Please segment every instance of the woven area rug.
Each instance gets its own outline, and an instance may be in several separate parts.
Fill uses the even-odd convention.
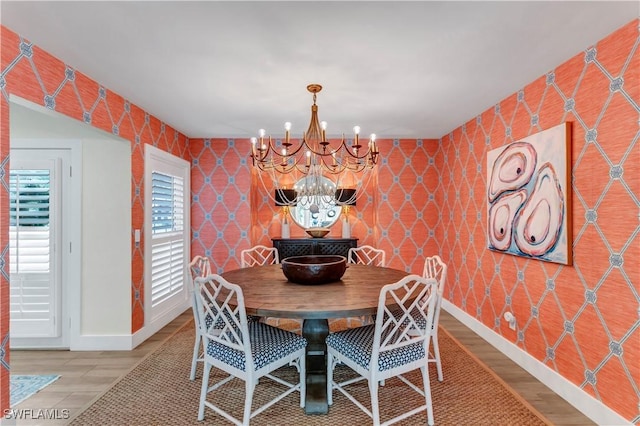
[[[11,407],[15,407],[20,403],[48,385],[52,383],[60,377],[59,375],[10,375],[10,401]]]
[[[209,409],[205,409],[205,421],[197,422],[202,366],[198,366],[198,377],[193,381],[189,380],[191,358],[194,339],[193,321],[189,321],[155,351],[151,353],[111,388],[73,419],[71,425],[222,425],[230,423]],[[434,364],[430,368],[435,425],[549,425],[547,421],[525,401],[515,394],[493,373],[441,328],[439,336],[445,381],[438,382]],[[305,415],[303,409],[299,407],[299,394],[291,394],[251,420],[252,425],[282,426],[289,425],[371,425],[371,419],[338,391],[334,391],[334,402],[327,415]],[[382,422],[398,414],[398,407],[405,411],[425,402],[420,396],[397,379],[390,379],[380,388],[379,399]],[[244,394],[244,382],[235,379],[215,392],[217,402],[236,417],[242,417]],[[261,405],[272,396],[271,390],[277,384],[264,378],[255,389],[253,408]],[[365,382],[350,387],[358,400],[370,408],[370,396]],[[396,424],[403,425],[427,424],[426,411]],[[280,370],[281,376],[294,377],[298,374],[291,366]],[[417,384],[421,383],[421,374],[417,371],[405,376]],[[344,377],[352,374],[348,368],[344,367],[334,374]],[[222,378],[221,373],[211,371],[216,379]]]

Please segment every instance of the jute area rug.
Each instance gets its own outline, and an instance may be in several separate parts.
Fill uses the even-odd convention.
[[[205,421],[197,421],[202,368],[199,364],[196,381],[189,380],[191,358],[194,339],[193,321],[189,321],[155,351],[149,355],[86,409],[73,419],[71,425],[224,425],[230,423],[209,409],[205,409]],[[438,382],[434,363],[430,368],[431,385],[436,425],[549,425],[542,415],[508,388],[500,379],[441,328],[439,338],[445,381]],[[282,426],[295,425],[366,425],[372,423],[371,419],[338,391],[334,391],[334,402],[327,415],[305,415],[303,409],[299,407],[299,393],[291,394],[251,420],[252,425]],[[397,379],[390,379],[379,391],[379,402],[382,422],[425,402],[419,395]],[[244,400],[244,382],[235,379],[209,396],[234,415],[241,418]],[[253,409],[269,399],[276,384],[264,378],[255,389]],[[357,399],[370,409],[370,395],[365,382],[350,386]],[[426,411],[396,424],[403,425],[425,425],[427,421]],[[293,367],[287,367],[281,370],[282,377],[294,378],[298,375]],[[421,387],[421,376],[417,371],[405,376]],[[346,377],[353,373],[343,366],[335,375]],[[224,376],[218,371],[212,370],[216,380]]]

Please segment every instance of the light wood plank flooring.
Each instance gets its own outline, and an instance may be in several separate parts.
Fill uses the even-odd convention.
[[[137,348],[131,351],[98,351],[94,352],[76,351],[31,351],[15,350],[11,352],[11,374],[61,374],[58,380],[14,408],[21,409],[42,409],[49,408],[58,409],[59,417],[63,417],[66,409],[71,417],[80,412],[138,363],[143,358],[155,349],[176,330],[193,316],[190,309],[183,314]],[[533,406],[542,413],[555,425],[594,425],[590,420],[491,346],[446,312],[442,311],[440,324],[495,372]],[[32,420],[20,420],[16,424],[29,426],[41,424],[47,426],[67,424],[69,420]]]

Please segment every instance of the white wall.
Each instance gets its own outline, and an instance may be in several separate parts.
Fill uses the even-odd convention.
[[[41,144],[52,139],[79,139],[82,151],[82,210],[77,219],[82,222],[82,263],[80,295],[72,295],[72,299],[80,301],[79,318],[71,319],[78,322],[80,349],[99,349],[102,340],[105,349],[126,349],[131,347],[131,161],[129,142],[62,115],[20,100],[10,99],[10,125],[11,139],[17,138],[39,140]],[[98,339],[109,336],[115,339]],[[88,343],[81,343],[83,336]],[[74,340],[72,335],[72,350]]]
[[[81,334],[131,334],[131,159],[129,142],[101,138],[82,139],[83,153],[82,238],[83,250]]]

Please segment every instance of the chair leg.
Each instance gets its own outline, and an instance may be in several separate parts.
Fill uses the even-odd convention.
[[[326,387],[327,399],[328,405],[333,405],[332,394],[333,386],[332,388],[333,372],[335,361],[331,354],[327,354],[327,376],[326,381],[327,379]]]
[[[298,362],[299,366],[300,393],[300,405],[303,409],[306,404],[306,354],[303,353]]]
[[[198,421],[202,421],[204,418],[204,414],[205,402],[208,388],[209,376],[212,366],[205,361],[203,367],[203,373],[201,389],[200,401],[198,415]]]
[[[428,364],[426,364],[420,368],[422,374],[423,380],[423,385],[427,409],[428,421],[428,425],[433,426],[434,424],[434,419],[433,412],[431,391],[430,386],[429,371]]]
[[[438,381],[442,382],[443,380],[443,374],[441,361],[438,342],[437,332],[435,330],[432,338],[433,352],[436,363],[437,373],[438,377]]]
[[[253,382],[253,378],[248,378],[245,382],[245,402],[243,418],[243,425],[249,425],[251,415],[251,411],[253,394],[255,387],[255,383]]]
[[[378,396],[378,380],[370,380],[368,381],[371,398],[371,408],[373,423],[374,426],[380,426],[380,418]]]
[[[190,376],[190,380],[194,381],[196,374],[196,369],[199,356],[202,337],[199,333],[196,333],[195,342],[194,344],[193,355],[191,370]]]

